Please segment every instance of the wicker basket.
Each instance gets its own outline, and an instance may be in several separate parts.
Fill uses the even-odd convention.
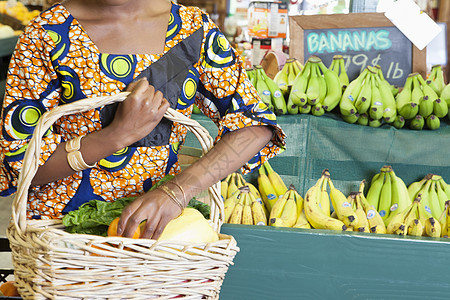
[[[41,118],[25,154],[23,168],[18,180],[18,189],[12,206],[12,221],[6,232],[11,246],[15,278],[19,292],[24,299],[169,299],[182,296],[187,299],[217,299],[225,275],[239,249],[233,236],[219,234],[222,223],[223,205],[220,195],[219,182],[209,188],[212,205],[210,223],[219,235],[219,241],[207,244],[196,244],[168,241],[158,241],[147,239],[134,239],[119,237],[105,237],[81,234],[72,234],[65,232],[61,220],[34,220],[26,219],[26,210],[28,191],[31,181],[37,170],[42,136],[58,118],[64,115],[90,110],[110,103],[123,101],[129,93],[123,92],[114,96],[100,97],[80,100],[70,104],[62,105],[44,114]],[[184,125],[199,139],[204,154],[212,147],[213,142],[207,131],[194,120],[188,118],[170,108],[165,114],[166,118]]]

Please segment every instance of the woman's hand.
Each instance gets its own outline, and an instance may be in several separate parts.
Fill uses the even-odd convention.
[[[131,92],[126,99],[119,105],[112,122],[108,127],[114,131],[117,139],[121,141],[124,147],[138,141],[146,136],[156,127],[163,117],[165,112],[170,106],[169,102],[165,99],[160,91],[156,91],[154,87],[148,83],[147,79],[144,78],[138,81],[130,83],[126,90]]]
[[[147,220],[145,228],[141,233],[141,237],[144,238],[157,239],[161,234],[169,221],[181,214],[181,208],[160,189],[157,188],[140,196],[124,208],[119,221],[117,233],[125,237],[132,237],[136,229],[142,221]]]

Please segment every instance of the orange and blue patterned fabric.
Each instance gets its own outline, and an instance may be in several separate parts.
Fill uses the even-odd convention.
[[[24,155],[36,124],[43,113],[60,105],[91,97],[114,95],[125,89],[129,83],[144,76],[149,78],[149,82],[162,92],[173,108],[187,116],[191,115],[194,103],[218,125],[219,134],[215,142],[228,132],[255,125],[270,125],[274,132],[272,140],[241,169],[244,174],[257,168],[265,161],[281,152],[285,146],[285,134],[276,122],[276,117],[260,99],[247,77],[242,60],[207,14],[197,8],[181,6],[173,2],[166,37],[164,52],[157,54],[140,54],[124,55],[101,53],[80,24],[62,5],[56,4],[29,23],[20,38],[10,63],[1,118],[0,183],[0,196],[12,195],[16,190],[18,175],[22,167]],[[60,218],[67,212],[90,200],[96,199],[110,201],[123,197],[136,196],[148,190],[158,181],[167,174],[175,175],[181,171],[178,162],[178,152],[184,141],[188,130],[183,126],[164,119],[148,137],[99,161],[93,168],[78,172],[61,180],[30,188],[27,206],[27,217],[38,219]],[[43,165],[53,153],[59,143],[99,130],[110,122],[114,106],[106,107],[66,116],[59,119],[44,136],[38,165]],[[252,140],[243,141],[244,146]]]

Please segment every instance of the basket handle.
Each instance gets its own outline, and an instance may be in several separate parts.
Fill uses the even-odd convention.
[[[17,190],[12,207],[12,220],[18,232],[26,231],[26,211],[29,187],[38,169],[42,138],[49,128],[62,116],[91,110],[112,103],[124,101],[130,92],[121,92],[115,95],[88,98],[80,100],[67,104],[61,105],[51,110],[44,113],[39,120],[24,156],[22,171],[19,173]],[[184,125],[188,130],[194,134],[201,144],[203,155],[213,147],[213,140],[209,134],[209,132],[196,121],[191,119],[169,107],[164,116],[164,117],[174,122]],[[219,232],[223,221],[224,212],[220,194],[220,181],[207,188],[212,199],[211,206],[210,222],[216,232]]]

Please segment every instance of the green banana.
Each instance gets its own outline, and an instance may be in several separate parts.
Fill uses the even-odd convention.
[[[319,66],[323,74],[323,76],[326,82],[326,95],[322,102],[323,107],[325,111],[330,112],[338,105],[342,95],[341,84],[338,75],[326,67],[323,62],[319,62]]]
[[[288,98],[287,105],[286,103],[287,109],[287,113],[290,114],[297,114],[299,113],[299,109],[298,105],[293,103],[291,95],[289,95]]]
[[[319,102],[319,98],[321,94],[321,87],[322,89],[320,77],[321,75],[318,69],[317,63],[313,62],[310,63],[312,63],[311,68],[311,74],[308,81],[308,85],[306,91],[307,99],[307,103],[311,105],[313,105]]]
[[[439,98],[437,98],[433,103],[433,114],[437,116],[436,117],[440,118],[444,118],[448,113],[449,109],[447,105],[446,101],[443,101]]]
[[[296,76],[294,80],[289,94],[289,98],[290,98],[292,103],[298,106],[301,106],[307,103],[306,89],[307,89],[309,78],[311,71],[311,63],[307,61],[302,71]]]
[[[288,86],[292,87],[294,83],[295,77],[296,79],[296,74],[293,67],[293,63],[291,62],[289,63],[288,64],[288,72],[287,79],[288,77],[287,83],[288,81]]]
[[[448,107],[450,107],[450,83],[443,88],[443,89],[440,96],[440,99],[446,102]]]
[[[353,105],[362,87],[362,83],[367,75],[369,70],[366,68],[359,76],[349,83],[347,87],[344,91],[342,95],[341,99],[339,103],[340,112],[342,116],[347,116],[352,115],[357,113],[357,108]]]
[[[371,78],[371,86],[372,90],[371,103],[369,111],[369,117],[375,120],[379,120],[383,118],[384,106],[379,87],[376,84],[373,73],[370,74]]]
[[[396,99],[396,103],[398,114],[399,114],[405,118],[410,117],[410,115],[409,111],[402,111],[407,109],[408,108],[406,107],[411,105],[411,98],[412,90],[413,78],[415,75],[414,73],[410,73],[405,81],[405,83],[403,89],[397,94]]]
[[[422,130],[425,124],[425,122],[424,118],[420,115],[418,114],[411,120],[410,120],[409,124],[409,128],[416,130]]]
[[[311,112],[312,108],[312,106],[311,105],[306,103],[306,104],[303,105],[299,107],[299,113],[302,114],[307,114]]]
[[[367,76],[363,82],[362,81],[362,86],[360,91],[357,97],[355,102],[355,106],[359,114],[366,113],[369,109],[371,104],[372,92],[371,76]]]
[[[311,114],[315,116],[320,116],[324,115],[325,111],[323,106],[320,102],[318,103],[317,103],[311,107]]]
[[[385,181],[386,175],[384,172],[380,172],[379,174],[375,175],[369,188],[366,197],[365,197],[370,205],[372,206],[378,211],[379,202],[380,202],[381,191]]]
[[[428,129],[432,130],[436,130],[440,128],[440,119],[434,115],[432,114],[426,118],[426,125]]]
[[[380,65],[375,66],[376,73],[374,77],[379,88],[384,109],[383,114],[384,119],[387,123],[391,123],[395,121],[397,115],[397,111],[396,102],[391,88],[391,84],[385,80]]]
[[[341,56],[339,60],[339,78],[341,82],[343,90],[344,89],[349,85],[349,78],[345,68],[345,65],[344,58]]]
[[[268,106],[271,111],[275,110],[274,109],[271,99],[271,94],[269,89],[267,85],[261,72],[263,70],[262,66],[256,66],[255,69],[257,81],[256,79],[256,89],[263,102]]]
[[[369,121],[369,117],[367,113],[362,113],[364,114],[359,114],[357,121],[357,122],[359,125],[368,126]]]
[[[356,123],[358,120],[360,116],[358,113],[357,113],[350,115],[346,116],[342,116],[342,119],[346,122],[352,124]]]
[[[432,102],[429,101],[429,98],[425,97],[422,86],[421,85],[418,78],[421,75],[417,73],[416,72],[413,78],[413,86],[411,94],[411,103],[414,103],[418,108],[418,109],[417,113],[413,112],[410,113],[413,114],[419,114],[423,117],[425,118],[432,113]],[[406,116],[404,117],[411,120],[411,116]],[[430,105],[431,102],[431,107]]]
[[[393,123],[392,124],[395,128],[400,129],[404,127],[405,125],[405,120],[403,116],[399,115],[397,115]]]
[[[287,111],[286,102],[281,91],[276,83],[268,76],[267,75],[263,69],[260,70],[260,71],[263,78],[270,92],[271,96],[271,103],[273,104],[274,108],[274,112],[279,115],[283,115],[287,113]]]
[[[445,84],[443,70],[441,65],[433,65],[431,69],[430,75],[427,81],[426,81],[433,89],[436,93],[436,94],[441,95],[443,88],[444,90]]]

